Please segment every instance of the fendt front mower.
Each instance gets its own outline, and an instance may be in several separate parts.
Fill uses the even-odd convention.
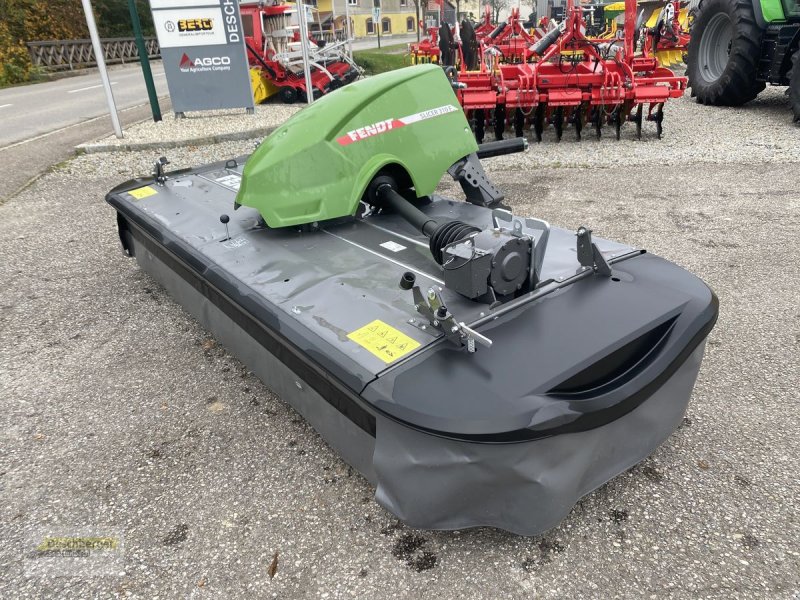
[[[524,140],[514,139],[478,146],[443,69],[435,65],[417,65],[359,81],[326,95],[282,124],[248,157],[168,173],[159,159],[154,175],[118,185],[106,198],[116,210],[123,249],[288,404],[300,412],[337,452],[375,486],[376,501],[414,528],[453,529],[486,525],[532,536],[556,525],[581,497],[645,458],[681,424],[717,312],[716,297],[702,281],[666,260],[627,245],[592,237],[589,228],[559,229],[539,219],[514,216],[484,171],[480,159],[525,148]],[[466,201],[440,197],[435,190],[445,172],[461,185]]]
[[[800,121],[800,6],[800,0],[701,0],[695,14],[688,50],[688,76],[691,93],[702,104],[736,106],[752,101],[768,85],[789,86],[788,91],[795,122]]]

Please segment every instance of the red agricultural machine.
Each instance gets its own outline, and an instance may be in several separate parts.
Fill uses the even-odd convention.
[[[460,66],[464,61],[466,70],[474,70],[477,66],[477,59],[481,42],[485,39],[491,39],[493,45],[499,49],[505,48],[501,62],[513,62],[521,54],[513,52],[515,48],[521,49],[525,44],[529,45],[537,39],[525,29],[519,17],[519,8],[513,8],[507,21],[498,25],[492,22],[491,7],[486,4],[482,20],[478,26],[474,26],[467,20],[462,21],[460,28],[452,27],[445,23],[439,27],[432,27],[427,29],[428,36],[419,42],[409,44],[409,52],[412,64],[437,63],[447,66]]]
[[[304,73],[296,4],[263,5],[259,3],[242,3],[240,7],[255,99],[258,103],[276,94],[285,103],[307,100],[307,92]],[[361,70],[352,60],[345,50],[346,41],[340,41],[330,44],[318,41],[309,36],[309,53],[311,68],[311,81],[315,98],[353,81],[360,76]]]
[[[572,126],[579,140],[585,127],[592,127],[599,139],[605,125],[612,126],[618,140],[625,122],[635,122],[637,137],[641,138],[643,121],[655,122],[658,138],[662,136],[663,106],[669,99],[682,97],[688,82],[661,65],[652,52],[653,44],[641,43],[642,50],[637,54],[635,50],[640,32],[636,29],[637,0],[625,0],[624,32],[621,38],[603,40],[586,37],[581,5],[570,4],[563,22],[531,43],[534,36],[508,25],[483,38],[480,43],[479,68],[468,70],[462,43],[459,47],[460,69],[452,71],[458,98],[472,124],[477,140],[482,142],[487,124],[493,126],[495,137],[501,140],[507,126],[513,126],[515,135],[522,136],[531,127],[536,141],[540,141],[546,128],[552,125],[557,140],[561,140],[565,127]],[[506,28],[512,29],[510,35],[502,36]]]

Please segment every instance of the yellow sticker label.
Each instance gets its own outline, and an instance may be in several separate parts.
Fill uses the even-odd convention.
[[[347,337],[361,346],[385,362],[390,363],[413,351],[420,346],[420,343],[380,320],[376,320],[350,333]]]
[[[128,193],[136,199],[139,200],[154,195],[155,195],[159,192],[150,186],[146,186],[140,188],[129,191]]]

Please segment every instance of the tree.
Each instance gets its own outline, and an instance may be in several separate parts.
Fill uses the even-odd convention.
[[[39,41],[85,39],[89,36],[81,0],[0,0],[0,85],[18,83],[30,79],[31,65],[26,42]],[[133,35],[127,0],[92,0],[100,37],[128,37]],[[153,35],[154,29],[148,0],[135,0],[140,14],[145,35]]]
[[[486,0],[486,4],[490,5],[493,15],[493,22],[497,23],[499,22],[500,12],[508,8],[509,6],[509,0]]]
[[[92,0],[93,7],[95,12],[101,37],[128,37],[133,35],[130,13],[127,0]],[[144,35],[154,35],[154,28],[148,0],[136,0],[136,7],[139,14]]]
[[[416,20],[417,26],[417,41],[420,42],[420,29],[419,25],[420,21],[420,13],[422,13],[422,17],[424,20],[425,13],[428,8],[429,0],[413,0],[415,5]]]

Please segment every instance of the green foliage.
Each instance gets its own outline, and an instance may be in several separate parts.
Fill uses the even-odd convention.
[[[353,52],[353,58],[358,65],[365,69],[366,74],[373,75],[401,68],[409,65],[408,58],[405,53],[406,45],[402,44],[385,47],[379,50],[375,48]]]
[[[32,68],[26,42],[39,41],[85,39],[89,37],[81,0],[0,0],[0,86],[28,81],[37,74]],[[133,32],[128,4],[128,0],[91,0],[100,37],[131,37]],[[154,29],[148,0],[136,0],[136,5],[142,25],[144,35],[154,35]]]
[[[95,11],[98,27],[101,37],[129,37],[133,35],[133,29],[127,0],[93,0],[92,4]],[[136,6],[143,30],[145,36],[154,35],[154,28],[148,0],[136,0]]]
[[[26,48],[15,42],[6,24],[0,21],[0,85],[9,85],[23,82],[28,80],[31,67],[30,57]]]

